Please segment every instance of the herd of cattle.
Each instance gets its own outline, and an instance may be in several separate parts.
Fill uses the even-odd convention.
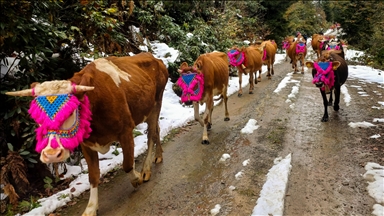
[[[149,53],[143,53],[130,57],[109,57],[96,60],[85,67],[68,80],[52,81],[31,84],[31,89],[5,93],[14,96],[34,96],[29,112],[39,126],[36,136],[38,143],[35,150],[41,153],[41,162],[48,163],[65,161],[73,149],[80,145],[88,166],[89,176],[89,181],[91,185],[89,201],[83,215],[96,215],[98,207],[98,187],[100,175],[98,152],[106,153],[114,141],[120,142],[123,152],[123,168],[128,174],[131,184],[136,187],[151,178],[151,162],[158,163],[162,162],[162,150],[160,139],[159,117],[162,104],[163,94],[168,78],[168,72],[164,63]],[[249,74],[249,94],[253,93],[255,84],[261,80],[262,65],[267,65],[268,71],[267,76],[269,80],[274,73],[274,67],[275,55],[278,48],[276,42],[268,40],[245,47],[232,47],[227,53],[221,52],[213,52],[200,55],[190,67],[186,62],[182,63],[179,70],[180,76],[178,83],[183,90],[182,101],[194,105],[194,117],[204,128],[202,138],[202,144],[209,144],[208,131],[211,126],[211,117],[214,106],[214,100],[223,100],[225,107],[225,121],[230,120],[227,105],[227,94],[229,75],[229,67],[237,67],[239,76],[239,85],[238,96],[242,95],[242,74]],[[302,66],[301,73],[304,73],[304,65],[311,68],[314,79],[313,83],[320,88],[324,105],[324,115],[321,121],[328,121],[327,105],[332,104],[332,91],[335,92],[334,110],[339,110],[340,87],[345,81],[348,75],[348,68],[344,58],[344,53],[341,42],[337,39],[315,34],[312,38],[312,46],[317,55],[317,61],[303,63],[308,51],[306,41],[303,37],[286,37],[282,45],[291,61],[294,73],[298,72],[297,61]],[[135,171],[133,128],[144,121],[148,124],[148,150],[141,173]],[[199,104],[206,104],[206,108],[202,119],[199,113]],[[330,101],[326,97],[326,93],[331,93]],[[213,98],[220,95],[218,99]]]

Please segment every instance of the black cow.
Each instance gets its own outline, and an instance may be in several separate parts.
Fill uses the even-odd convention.
[[[341,51],[331,50],[323,51],[320,57],[317,62],[306,62],[306,66],[309,68],[312,68],[313,83],[319,88],[323,99],[324,110],[324,114],[321,120],[323,122],[328,122],[328,113],[327,106],[332,106],[332,90],[334,90],[335,100],[333,106],[335,111],[339,111],[340,91],[341,87],[347,79],[348,75],[348,67],[346,61],[340,55]],[[330,93],[330,97],[329,102],[327,99],[326,93]]]

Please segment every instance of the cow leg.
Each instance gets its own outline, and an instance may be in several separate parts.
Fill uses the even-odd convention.
[[[274,75],[274,64],[275,58],[273,57],[271,61],[271,74]]]
[[[242,72],[241,74],[240,70],[238,70],[239,84],[238,98],[239,97],[241,97],[243,92],[242,91]]]
[[[259,74],[257,80],[255,79],[255,84],[257,84],[257,82],[261,82],[262,77],[261,77],[261,74],[262,74],[262,69],[259,70]],[[255,78],[257,74],[257,70],[255,75]],[[256,81],[258,81],[256,82]]]
[[[328,106],[332,106],[333,104],[333,90],[330,91],[330,96],[328,102]]]
[[[88,147],[83,143],[81,145],[83,155],[87,163],[88,167],[88,173],[90,185],[90,195],[87,207],[86,208],[82,215],[83,216],[94,216],[97,214],[98,206],[98,187],[100,176],[99,163],[98,152],[94,151]]]
[[[199,103],[197,102],[193,102],[194,110],[194,116],[195,120],[199,122],[202,127],[204,127],[204,123],[201,118],[199,112]]]
[[[271,67],[269,62],[268,61],[267,68],[267,75],[268,79],[271,79]]]
[[[335,90],[334,88],[335,95],[334,110],[334,111],[338,111],[339,110],[340,94],[340,87],[341,89],[340,85],[335,85]]]
[[[249,74],[249,86],[250,84],[249,90],[249,94],[253,94],[254,86],[254,82],[253,84],[254,80],[253,81],[254,77],[253,78],[254,73],[252,72],[251,72]],[[256,73],[255,75],[255,80],[256,78]]]
[[[328,114],[328,109],[327,111],[328,103],[325,91],[322,91],[320,88],[321,95],[322,95],[324,110],[324,114],[321,120],[323,122],[327,122],[329,117]]]
[[[304,54],[301,58],[300,62],[302,67],[301,74],[304,74]]]
[[[122,147],[123,155],[123,169],[127,174],[128,172],[128,177],[131,183],[134,187],[138,187],[139,185],[143,183],[143,180],[140,174],[140,173],[135,170],[134,155],[134,140],[132,132],[134,127],[127,127],[129,128],[133,128],[130,130],[126,130],[128,131],[124,135],[120,136],[119,140]]]
[[[209,144],[208,131],[211,127],[210,117],[212,113],[213,109],[213,94],[209,94],[206,103],[206,107],[203,118],[204,118],[204,126],[202,140],[202,144]]]
[[[224,121],[229,121],[230,119],[228,110],[227,105],[227,104],[228,99],[227,92],[226,88],[224,92],[223,90],[223,97],[225,109],[225,116]]]
[[[147,143],[148,147],[147,154],[144,161],[143,167],[141,173],[141,178],[142,178],[144,182],[149,181],[151,176],[151,170],[152,162],[160,163],[162,160],[162,149],[160,140],[159,135],[159,128],[158,121],[160,109],[162,107],[159,107],[157,103],[152,113],[148,116],[147,121],[146,121],[148,125],[147,136]],[[154,160],[152,159],[153,155],[153,149],[156,142],[156,156]]]

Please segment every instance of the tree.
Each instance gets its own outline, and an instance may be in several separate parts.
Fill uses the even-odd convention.
[[[298,30],[301,34],[310,36],[313,34],[318,32],[325,27],[326,21],[325,13],[315,2],[309,1],[300,1],[291,5],[287,10],[283,16],[288,23],[288,28],[292,33],[296,33]]]

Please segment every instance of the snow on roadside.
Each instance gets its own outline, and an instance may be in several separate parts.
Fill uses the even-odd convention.
[[[257,201],[257,205],[253,208],[252,216],[261,215],[283,215],[285,194],[287,189],[288,178],[292,167],[291,164],[291,153],[283,159],[280,157],[275,159],[275,164],[269,171],[267,175],[267,179],[260,193],[260,197]]]

